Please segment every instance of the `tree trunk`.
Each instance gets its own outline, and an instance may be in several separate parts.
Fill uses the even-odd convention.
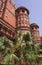
[[[25,61],[23,60],[21,60],[21,65],[26,65]]]
[[[27,60],[26,65],[30,65],[32,64],[28,61]]]

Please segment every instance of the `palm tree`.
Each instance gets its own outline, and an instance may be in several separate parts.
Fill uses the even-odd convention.
[[[2,57],[4,62],[2,63],[7,64],[9,64],[11,60],[12,62],[12,59],[14,64],[14,60],[20,61],[19,60],[19,59],[15,54],[15,47],[12,41],[10,41],[7,37],[3,36],[5,37],[0,37],[0,50],[2,54]]]
[[[24,58],[27,62],[26,64],[28,64],[28,60],[30,62],[30,65],[31,65],[31,64],[33,62],[33,63],[36,62],[38,60],[38,52],[39,52],[38,50],[39,50],[39,47],[38,44],[34,44],[33,46],[31,42],[31,39],[33,39],[33,37],[31,37],[31,35],[28,33],[27,34],[24,34],[23,39],[25,41],[25,47],[24,50],[22,50],[24,55],[23,56],[24,56]],[[25,54],[24,53],[25,52]],[[35,40],[35,39],[34,40]],[[23,46],[24,47],[24,46]],[[34,49],[33,49],[34,48]],[[25,50],[25,51],[24,50]]]
[[[2,54],[2,59],[5,61],[2,63],[6,64],[13,63],[14,65],[14,63],[18,65],[21,64],[19,65],[23,64],[30,65],[28,64],[33,65],[31,64],[35,62],[38,61],[38,56],[39,50],[38,52],[39,46],[40,45],[36,44],[33,45],[31,41],[32,41],[33,38],[35,40],[31,35],[30,33],[27,33],[23,35],[21,31],[18,31],[17,34],[17,38],[15,42],[14,42],[16,44],[12,44],[14,43],[10,40],[6,37],[0,37],[0,50],[3,55]]]

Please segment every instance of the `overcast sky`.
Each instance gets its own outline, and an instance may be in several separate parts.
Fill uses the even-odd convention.
[[[29,9],[30,13],[30,23],[34,23],[34,22],[38,24],[40,28],[39,27],[40,33],[41,36],[42,34],[42,0],[14,0],[14,1],[17,6],[17,7],[24,6],[28,9]]]

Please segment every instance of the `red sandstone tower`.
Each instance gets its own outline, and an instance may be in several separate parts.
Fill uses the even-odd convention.
[[[0,35],[4,35],[8,37],[9,39],[14,40],[15,34],[16,23],[15,12],[16,9],[15,4],[12,3],[12,0],[0,0]]]
[[[40,38],[39,27],[36,23],[33,23],[30,25],[31,29],[31,34],[35,36],[37,40],[35,41],[38,43],[40,43]]]
[[[22,30],[22,33],[30,32],[30,28],[29,17],[29,10],[28,10],[24,7],[20,7],[16,9],[16,30]]]
[[[16,23],[15,12],[16,8],[15,4],[12,3],[12,0],[0,0],[0,18],[4,19],[5,21],[14,27],[16,27]],[[13,23],[14,23],[14,24],[13,25]]]

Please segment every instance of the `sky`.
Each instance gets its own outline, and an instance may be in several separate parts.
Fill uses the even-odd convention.
[[[30,13],[29,18],[30,16],[30,23],[37,23],[39,26],[40,35],[42,35],[42,0],[14,0],[14,4],[15,3],[17,7],[24,6],[28,9]]]

